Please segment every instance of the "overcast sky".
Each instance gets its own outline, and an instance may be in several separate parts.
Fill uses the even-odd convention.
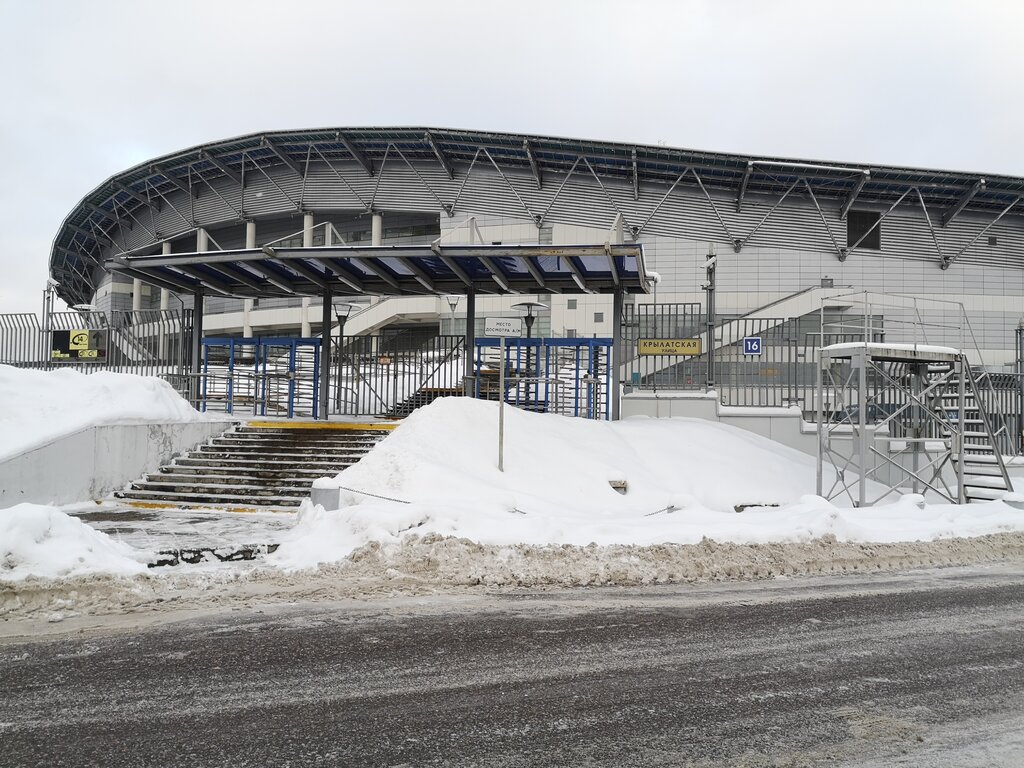
[[[597,2],[449,0],[445,2],[288,2],[43,0],[0,0],[0,82],[3,101],[0,134],[6,154],[0,188],[0,312],[40,311],[51,242],[63,218],[84,195],[112,174],[159,155],[213,140],[264,130],[338,126],[419,125],[554,135],[792,157],[1024,175],[1024,124],[1020,48],[1024,24],[1024,4],[1016,0],[800,2],[745,1]]]

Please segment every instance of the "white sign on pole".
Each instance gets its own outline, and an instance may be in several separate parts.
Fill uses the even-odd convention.
[[[523,330],[523,320],[520,318],[485,318],[484,337],[521,337]]]

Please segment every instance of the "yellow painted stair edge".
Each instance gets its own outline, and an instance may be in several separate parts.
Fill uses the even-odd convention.
[[[244,424],[249,427],[257,428],[294,429],[348,431],[390,431],[395,429],[398,424],[386,423],[358,423],[336,422],[320,422],[272,421],[248,421]]]

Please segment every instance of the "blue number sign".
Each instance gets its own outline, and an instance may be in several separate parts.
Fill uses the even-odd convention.
[[[762,337],[745,337],[743,340],[743,351],[745,355],[761,355],[763,350],[762,341]]]

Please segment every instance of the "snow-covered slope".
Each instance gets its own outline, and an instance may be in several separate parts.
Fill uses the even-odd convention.
[[[0,365],[0,460],[35,448],[63,435],[71,434],[89,426],[157,422],[184,422],[204,420],[208,417],[196,411],[162,379],[106,372],[98,372],[86,375],[69,369],[47,371],[29,370]]]
[[[292,568],[338,559],[369,542],[394,542],[410,535],[440,534],[494,545],[691,544],[707,538],[721,542],[750,543],[805,541],[829,534],[848,541],[883,542],[923,540],[1024,529],[1024,513],[1002,502],[980,505],[926,505],[920,496],[907,496],[892,504],[866,509],[841,509],[815,496],[815,460],[750,432],[715,423],[689,419],[632,419],[620,422],[596,422],[506,409],[505,472],[497,470],[497,404],[451,397],[419,410],[356,465],[339,474],[332,484],[341,488],[342,509],[328,513],[318,507],[302,510],[297,526],[271,560]],[[625,482],[626,492],[620,495],[608,481]]]

